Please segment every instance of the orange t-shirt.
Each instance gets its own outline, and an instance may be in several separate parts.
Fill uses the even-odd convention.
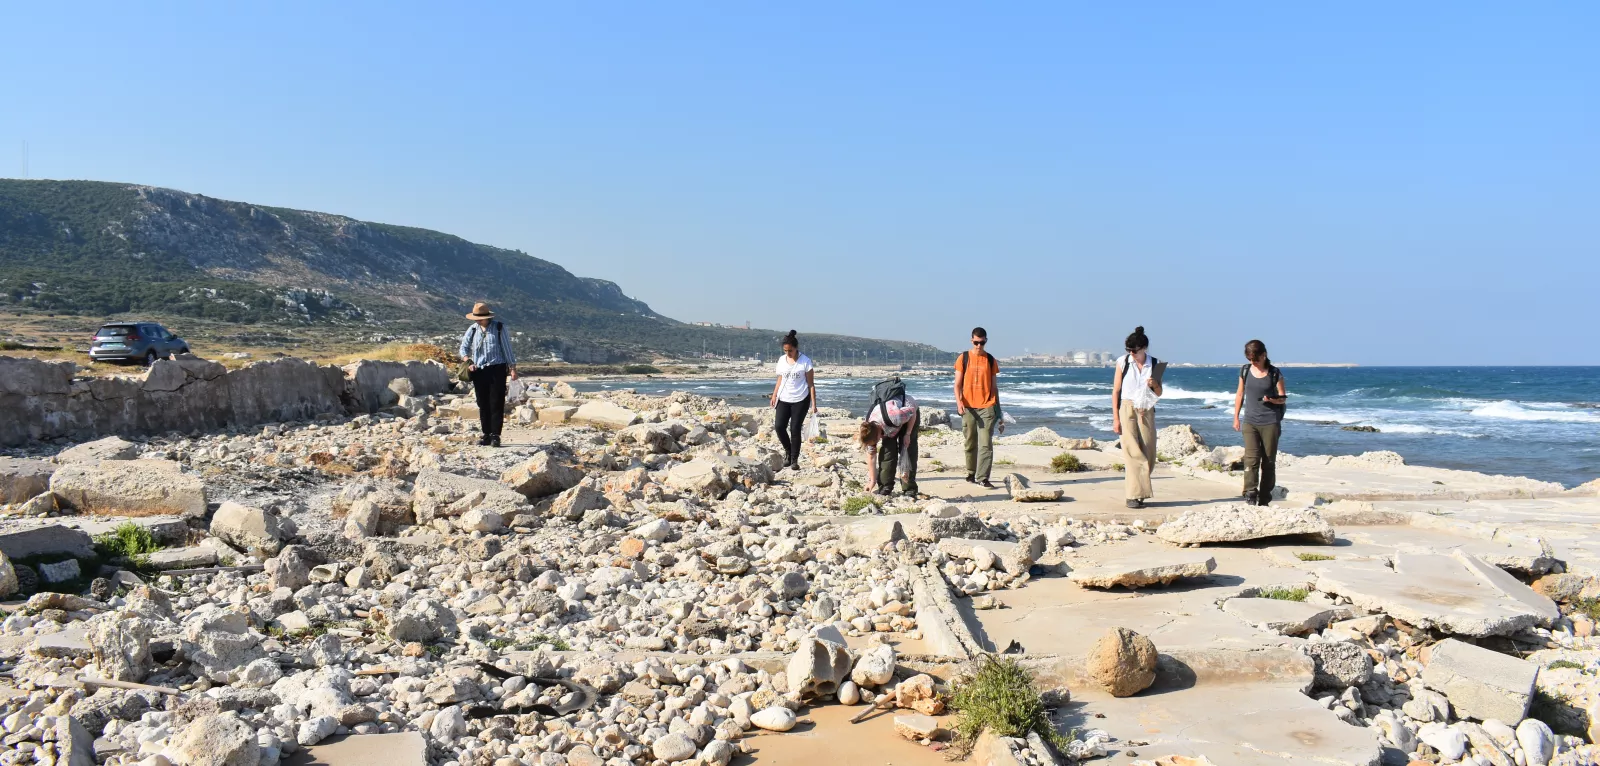
[[[968,370],[963,370],[962,357],[958,356],[954,367],[962,383],[961,391],[965,406],[972,408],[981,409],[993,406],[997,403],[996,378],[998,364],[987,354],[980,354],[969,351],[965,354]]]

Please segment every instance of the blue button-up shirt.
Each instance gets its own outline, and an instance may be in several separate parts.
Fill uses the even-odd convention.
[[[482,328],[475,323],[468,328],[461,341],[458,356],[469,358],[473,364],[480,368],[498,364],[515,365],[515,359],[510,336],[503,322],[491,319],[488,329]]]

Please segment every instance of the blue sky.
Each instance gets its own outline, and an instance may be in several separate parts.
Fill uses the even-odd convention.
[[[1275,359],[1379,364],[1600,363],[1600,338],[1593,332],[1600,234],[1600,6],[1590,3],[1205,3],[804,3],[564,3],[446,8],[437,3],[13,3],[0,6],[0,175],[19,175],[24,139],[32,177],[127,181],[440,230],[551,259],[582,275],[608,278],[673,318],[922,340],[955,350],[975,323],[989,327],[997,353],[1116,347],[1136,323],[1146,325],[1157,353],[1172,360],[1235,361],[1246,338],[1266,339]]]

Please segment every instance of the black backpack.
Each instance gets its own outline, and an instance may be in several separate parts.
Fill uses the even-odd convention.
[[[880,408],[882,416],[884,427],[889,428],[893,427],[886,405],[889,400],[899,400],[903,407],[906,394],[906,387],[898,376],[891,377],[874,385],[872,391],[872,403],[868,409],[869,415],[873,408]]]

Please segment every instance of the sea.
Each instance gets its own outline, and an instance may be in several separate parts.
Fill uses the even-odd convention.
[[[1571,486],[1600,478],[1600,367],[1290,367],[1282,370],[1290,398],[1279,449],[1290,454],[1355,454],[1377,450],[1395,451],[1411,464],[1535,478]],[[1009,434],[1044,426],[1066,437],[1111,438],[1111,368],[1002,368],[999,379],[1002,408],[1016,423],[1006,426]],[[1212,446],[1241,444],[1232,426],[1232,405],[1239,367],[1168,367],[1156,424],[1188,423]],[[764,405],[775,379],[590,381],[579,389],[632,388],[646,394],[685,389],[741,406]],[[865,413],[873,380],[823,377],[817,381],[820,404]],[[923,404],[954,410],[952,374],[905,376],[908,392]],[[1372,426],[1377,433],[1345,430],[1353,426]]]

